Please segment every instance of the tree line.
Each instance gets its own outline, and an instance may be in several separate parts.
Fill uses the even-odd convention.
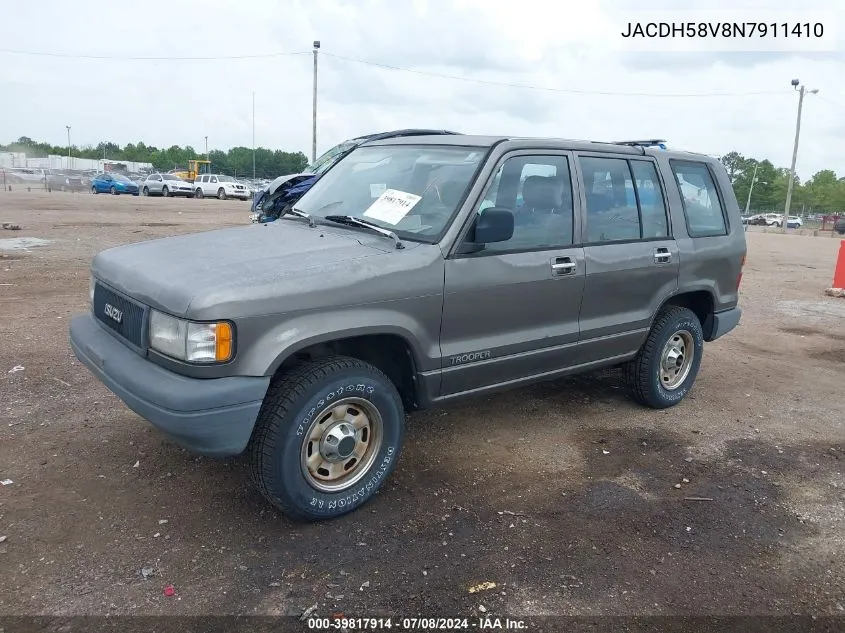
[[[741,209],[745,209],[752,178],[756,176],[749,208],[753,211],[780,211],[784,209],[790,175],[788,169],[776,167],[771,161],[748,158],[734,151],[726,154],[720,159],[727,170]],[[182,147],[174,145],[166,149],[149,146],[141,142],[123,146],[110,142],[102,142],[95,146],[71,147],[71,154],[76,157],[98,159],[104,156],[113,161],[131,161],[152,163],[156,170],[167,171],[176,168],[187,168],[187,160],[207,158],[191,146]],[[795,179],[791,204],[792,213],[845,213],[845,177],[838,177],[833,170],[821,170],[805,182]],[[307,166],[308,158],[301,152],[287,152],[262,148],[255,150],[255,173],[258,178],[274,178],[280,175],[299,172]],[[238,177],[250,177],[253,172],[253,155],[250,147],[234,147],[227,151],[211,150],[207,159],[211,161],[213,171],[229,174]],[[9,145],[0,145],[0,151],[24,152],[29,157],[45,157],[50,154],[67,155],[68,148],[35,141],[28,137],[22,137]]]
[[[94,146],[71,147],[71,155],[78,158],[101,159],[105,156],[111,162],[131,161],[151,163],[157,171],[167,171],[177,168],[186,168],[189,159],[207,159],[211,161],[213,171],[240,177],[251,177],[253,173],[253,153],[250,147],[234,147],[227,151],[210,150],[207,157],[190,146],[182,147],[175,145],[165,149],[147,145],[142,142],[123,146],[110,142],[102,142]],[[274,178],[280,175],[300,172],[308,165],[308,158],[301,152],[288,152],[260,147],[255,150],[255,173],[257,178]],[[25,136],[7,145],[0,144],[0,151],[23,152],[30,158],[45,157],[49,155],[67,156],[69,148],[35,141]]]
[[[733,186],[740,208],[744,210],[748,201],[749,190],[751,189],[750,211],[755,212],[784,212],[790,175],[789,169],[775,167],[771,161],[745,157],[737,152],[731,152],[719,158],[727,171]],[[797,176],[794,182],[790,208],[792,214],[813,213],[833,214],[845,212],[845,177],[840,177],[832,170],[820,170],[804,183]],[[751,190],[752,179],[756,180]]]

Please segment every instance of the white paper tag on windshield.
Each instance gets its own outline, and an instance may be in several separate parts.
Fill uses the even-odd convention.
[[[370,184],[370,188],[371,198],[375,199],[382,195],[387,189],[386,184],[383,183],[379,184]]]
[[[362,215],[393,225],[395,225],[405,217],[421,199],[421,196],[397,190],[387,189],[373,203]]]

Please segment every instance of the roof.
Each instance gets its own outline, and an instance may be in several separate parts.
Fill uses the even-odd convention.
[[[635,155],[667,155],[674,158],[687,158],[717,160],[716,158],[703,154],[690,152],[656,148],[645,144],[653,141],[633,141],[611,142],[590,141],[559,138],[471,135],[449,133],[448,135],[427,135],[384,138],[374,138],[361,145],[432,145],[473,147],[488,148],[503,142],[510,142],[516,147],[525,146],[541,149],[561,149],[579,151],[606,152]]]

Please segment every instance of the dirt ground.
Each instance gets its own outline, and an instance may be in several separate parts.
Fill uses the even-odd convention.
[[[273,511],[250,485],[244,461],[198,458],[171,444],[111,395],[73,356],[67,341],[68,317],[87,309],[88,265],[95,252],[124,243],[248,222],[248,202],[152,199],[83,194],[0,192],[0,221],[22,224],[23,231],[0,231],[0,239],[30,237],[50,240],[47,245],[0,254],[0,480],[13,480],[0,493],[0,615],[298,614],[316,604],[314,614],[467,616],[486,615],[785,614],[845,615],[845,300],[822,296],[831,281],[839,239],[748,232],[749,254],[742,286],[743,321],[732,334],[707,346],[701,372],[689,399],[662,413],[637,406],[627,398],[615,371],[544,384],[409,417],[406,445],[396,471],[373,502],[337,521],[311,525],[293,524]],[[496,587],[472,593],[468,588],[488,580]],[[171,583],[175,596],[162,592]]]

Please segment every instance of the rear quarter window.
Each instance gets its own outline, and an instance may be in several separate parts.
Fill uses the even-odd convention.
[[[670,162],[677,186],[681,197],[689,236],[695,238],[727,235],[728,231],[724,208],[713,176],[707,164],[702,162],[672,160]]]

